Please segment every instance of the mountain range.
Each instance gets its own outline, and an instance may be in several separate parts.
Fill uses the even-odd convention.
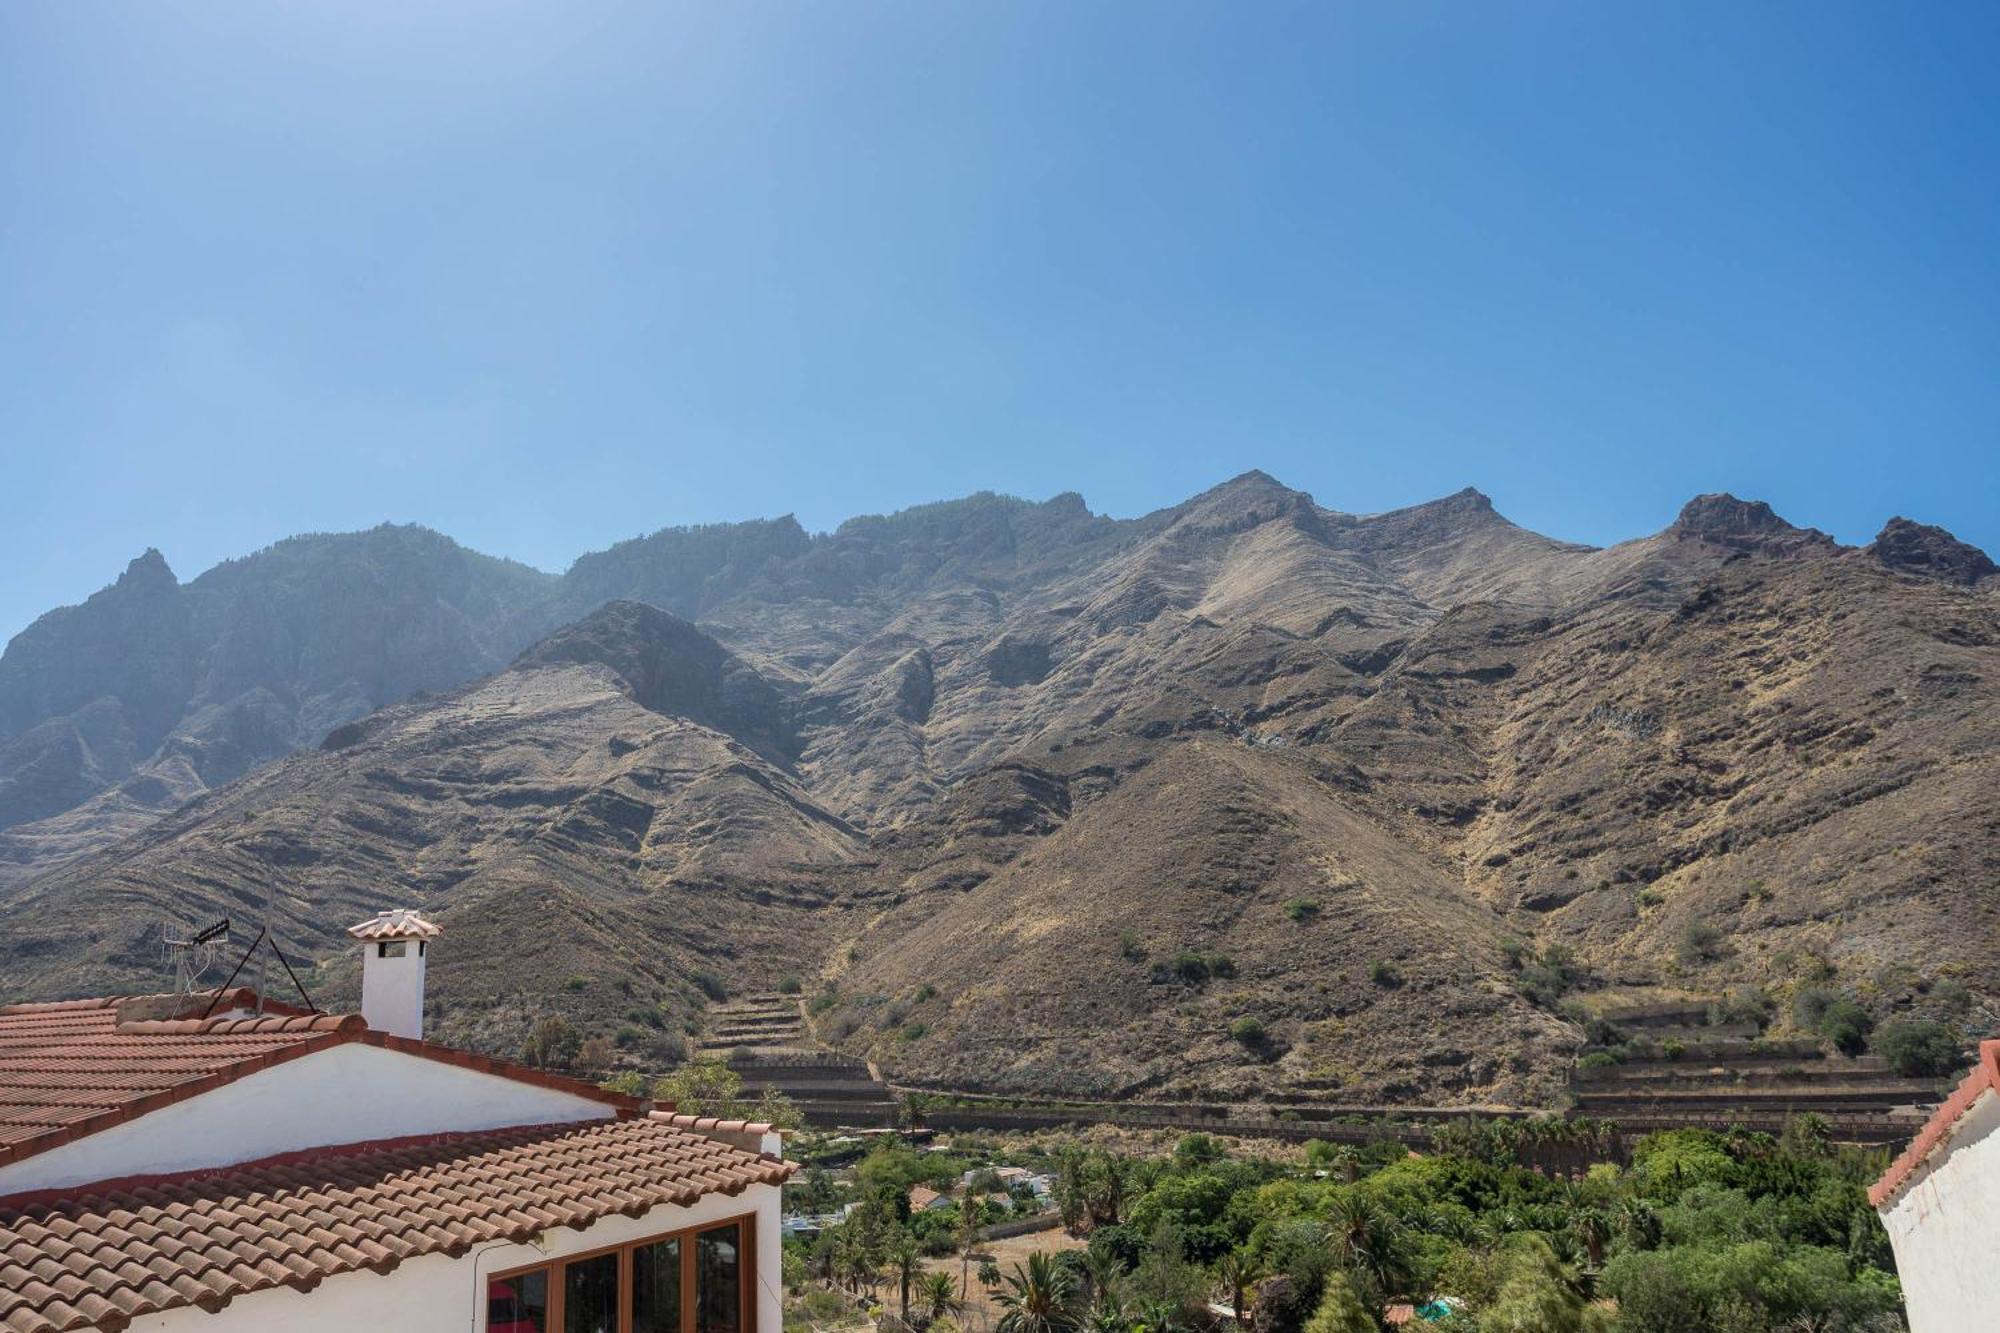
[[[1254,471],[1144,518],[1109,519],[1071,493],[1040,503],[984,494],[809,533],[791,519],[664,531],[581,558],[560,577],[475,553],[419,527],[295,538],[181,584],[152,550],[88,602],[40,618],[0,655],[0,987],[10,999],[159,986],[164,921],[268,922],[310,963],[309,986],[351,1001],[357,979],[339,928],[387,904],[433,911],[449,932],[431,976],[434,1031],[450,1039],[512,1052],[536,1016],[561,1011],[638,1063],[666,1059],[710,995],[798,982],[821,1036],[915,1083],[1009,1093],[1548,1102],[1581,1026],[1522,980],[1523,959],[1556,958],[1573,986],[1640,997],[1776,992],[1828,976],[1886,1016],[1948,977],[1991,1000],[2000,892],[2000,570],[1945,531],[1898,518],[1858,549],[1725,494],[1697,497],[1664,532],[1597,550],[1516,527],[1475,490],[1383,515],[1343,514]]]

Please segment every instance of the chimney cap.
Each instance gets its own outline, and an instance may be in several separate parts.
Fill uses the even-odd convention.
[[[397,908],[383,911],[363,922],[349,928],[347,933],[360,940],[421,939],[433,938],[442,934],[442,927],[423,917],[417,909]]]

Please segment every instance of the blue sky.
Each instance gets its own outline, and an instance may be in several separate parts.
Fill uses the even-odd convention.
[[[580,552],[665,525],[794,512],[809,526],[985,488],[1039,497],[1074,488],[1102,512],[1139,514],[1255,465],[1343,510],[1375,511],[1478,485],[1515,521],[1569,539],[1606,542],[1659,529],[1692,493],[1728,488],[1857,543],[1899,511],[2000,549],[2000,118],[1991,87],[2000,6],[1846,4],[925,3],[114,5],[58,0],[0,5],[0,633],[103,585],[146,545],[160,546],[182,577],[291,533],[417,520],[478,548],[558,570]]]

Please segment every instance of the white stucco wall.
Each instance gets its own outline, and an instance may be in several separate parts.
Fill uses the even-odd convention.
[[[0,1169],[0,1196],[136,1175],[160,1174],[249,1161],[301,1149],[415,1135],[608,1118],[614,1110],[602,1102],[440,1061],[354,1042],[316,1051]]]
[[[1895,1253],[1912,1333],[1954,1333],[2000,1326],[2000,1211],[2000,1096],[1988,1091],[1960,1118],[1949,1138],[1920,1166],[1882,1214]]]
[[[308,1294],[282,1288],[241,1297],[213,1315],[191,1307],[139,1319],[129,1325],[133,1333],[315,1333],[448,1333],[455,1330],[484,1333],[486,1281],[492,1274],[755,1212],[757,1216],[757,1333],[780,1333],[782,1326],[779,1187],[758,1184],[733,1197],[711,1194],[690,1208],[660,1207],[634,1220],[614,1215],[580,1232],[562,1228],[544,1234],[541,1245],[496,1244],[478,1249],[457,1260],[435,1255],[406,1262],[385,1277],[366,1271],[328,1278]]]

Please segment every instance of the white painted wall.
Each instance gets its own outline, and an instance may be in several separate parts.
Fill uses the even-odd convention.
[[[424,997],[428,941],[416,939],[364,941],[362,1012],[370,1028],[412,1039],[422,1039]],[[383,945],[403,944],[402,957],[382,957]]]
[[[401,1052],[350,1041],[299,1057],[0,1169],[0,1196],[137,1175],[159,1174],[244,1162],[302,1149],[408,1136],[609,1118],[612,1107],[584,1097]]]
[[[688,1208],[661,1206],[636,1219],[612,1216],[580,1232],[562,1228],[545,1234],[540,1245],[494,1244],[455,1260],[437,1255],[411,1260],[384,1277],[365,1271],[328,1278],[308,1294],[282,1288],[241,1297],[213,1315],[191,1307],[137,1319],[129,1327],[135,1333],[300,1333],[450,1333],[484,1333],[486,1281],[495,1273],[756,1212],[757,1216],[757,1333],[782,1333],[779,1187],[759,1184],[734,1197],[710,1194]]]
[[[1988,1091],[1959,1120],[1949,1138],[1915,1172],[1882,1214],[1894,1249],[1912,1333],[1955,1333],[1995,1327],[2000,1312],[2000,1096]]]

